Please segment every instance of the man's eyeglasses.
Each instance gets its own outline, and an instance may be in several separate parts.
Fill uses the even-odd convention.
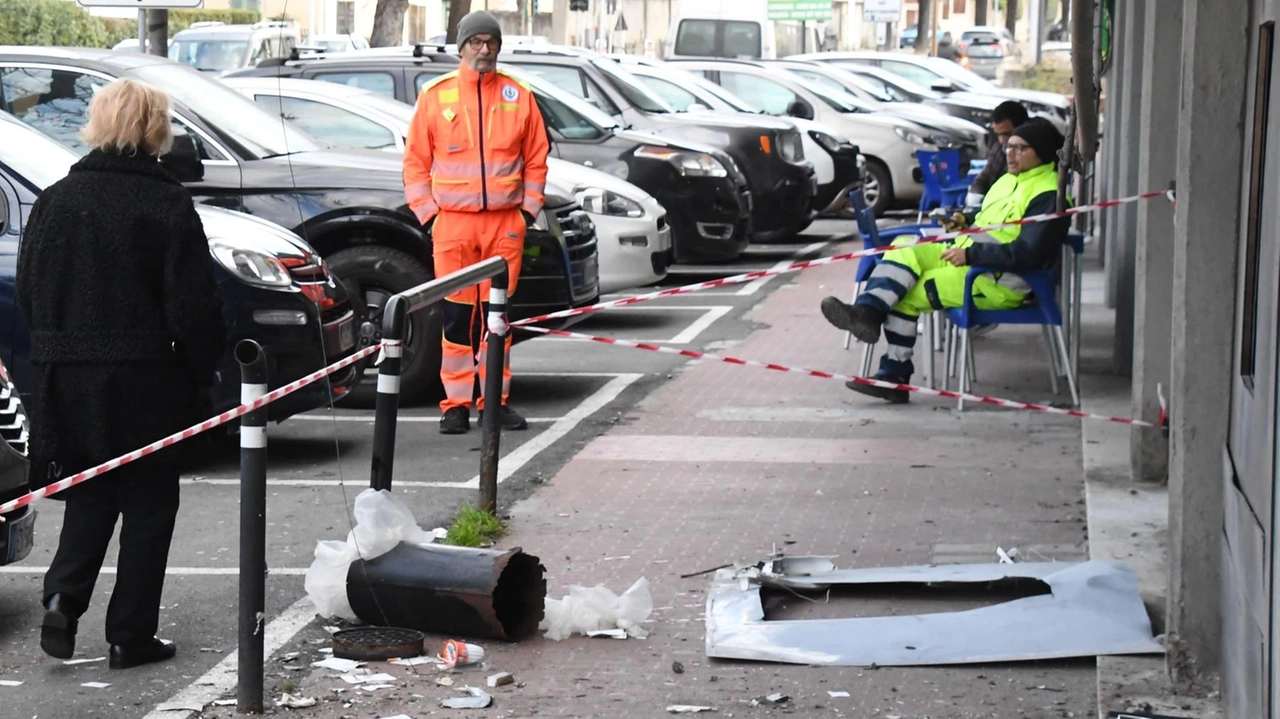
[[[501,45],[501,40],[497,38],[484,39],[479,37],[473,37],[468,39],[467,44],[470,49],[478,51],[483,47],[487,46],[492,50],[496,51],[500,49]]]
[[[1019,154],[1027,150],[1031,149],[1031,145],[1021,144],[1016,144],[1010,143],[1005,146],[1005,152],[1011,154]]]

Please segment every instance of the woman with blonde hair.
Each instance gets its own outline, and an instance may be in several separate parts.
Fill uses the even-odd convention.
[[[206,237],[189,192],[162,168],[158,159],[172,143],[168,97],[158,88],[123,78],[103,87],[92,99],[83,136],[92,150],[72,167],[68,176],[47,188],[34,204],[19,257],[16,296],[30,329],[33,394],[30,404],[32,486],[42,486],[140,447],[198,421],[200,388],[212,384],[227,332]],[[170,659],[176,647],[156,637],[164,578],[179,501],[178,468],[174,449],[168,449],[63,492],[66,506],[58,549],[45,578],[41,649],[62,660],[73,656],[78,619],[87,610],[117,519],[123,515],[116,582],[105,617],[111,668],[125,668]]]

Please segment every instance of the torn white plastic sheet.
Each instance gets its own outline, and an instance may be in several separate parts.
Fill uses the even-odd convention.
[[[1110,562],[953,565],[837,570],[827,557],[801,557],[770,560],[757,567],[718,570],[707,603],[706,653],[712,657],[820,665],[855,666],[908,666],[1038,660],[1087,656],[1164,653],[1163,647],[1152,637],[1150,621],[1138,591],[1137,580],[1128,565]],[[971,610],[907,616],[771,621],[765,619],[760,593],[762,585],[800,591],[875,584],[976,585],[1015,579],[1038,580],[1046,583],[1050,592]]]

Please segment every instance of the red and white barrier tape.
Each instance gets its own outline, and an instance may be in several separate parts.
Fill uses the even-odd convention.
[[[882,381],[830,372],[806,369],[682,349],[671,348],[652,344],[590,335],[560,330],[537,327],[526,327],[530,331],[555,336],[577,339],[699,359],[708,359],[735,365],[748,366],[827,379],[833,379],[886,388],[903,390],[923,395],[965,400],[1017,409],[1137,426],[1150,427],[1156,426],[1143,420],[1115,417],[999,398]]]
[[[253,401],[231,409],[205,421],[121,456],[56,482],[0,505],[0,514],[8,513],[130,463],[231,421],[280,399],[322,379],[332,373],[350,366],[377,352],[381,344],[374,344],[357,352],[346,358],[272,391]],[[4,521],[0,516],[0,524]]]
[[[512,322],[509,326],[526,328],[530,325],[551,320],[583,315],[607,309],[631,305],[665,297],[680,295],[779,275],[884,253],[894,249],[949,241],[967,235],[977,234],[1003,228],[1038,223],[1098,211],[1115,206],[1168,196],[1168,191],[1157,191],[1065,210],[1067,211],[1030,216],[1011,222],[926,237],[917,242],[861,250],[797,263],[781,268],[751,272],[728,277],[601,303],[589,306],[560,311]]]

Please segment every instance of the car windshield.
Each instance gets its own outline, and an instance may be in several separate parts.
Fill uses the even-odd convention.
[[[169,45],[169,58],[203,71],[220,72],[235,69],[243,65],[249,42],[242,40],[196,40],[176,40]]]
[[[0,163],[8,167],[17,175],[41,190],[66,176],[70,168],[79,157],[65,146],[19,122],[11,120],[7,115],[0,122]]]
[[[637,78],[614,61],[606,58],[592,59],[592,64],[600,70],[611,82],[618,91],[633,105],[641,111],[655,113],[671,113],[675,111],[655,94],[651,91]]]
[[[835,91],[825,87],[807,86],[807,90],[832,108],[842,113],[872,112],[873,110],[860,103],[857,99],[846,93]]]
[[[277,116],[273,116],[242,95],[215,80],[206,78],[183,67],[171,64],[150,64],[134,68],[130,73],[162,89],[199,116],[219,133],[236,142],[259,159],[322,149],[316,141]]]
[[[947,77],[968,90],[982,90],[995,87],[994,83],[966,69],[954,62],[937,58],[922,58],[922,60],[929,61],[937,60],[934,62],[928,62],[927,69],[937,74]]]
[[[318,43],[318,47],[322,48],[326,52],[331,53],[348,51],[350,44],[345,38],[340,40],[332,40],[322,41]]]
[[[580,97],[559,87],[552,82],[532,72],[523,72],[518,68],[504,67],[503,70],[510,73],[522,82],[568,107],[573,112],[582,116],[588,121],[606,130],[619,129],[623,127],[616,119]]]
[[[635,74],[651,89],[679,111],[688,111],[672,100],[690,94],[699,102],[714,110],[727,109],[743,113],[762,114],[763,110],[753,106],[696,73],[649,68]]]

